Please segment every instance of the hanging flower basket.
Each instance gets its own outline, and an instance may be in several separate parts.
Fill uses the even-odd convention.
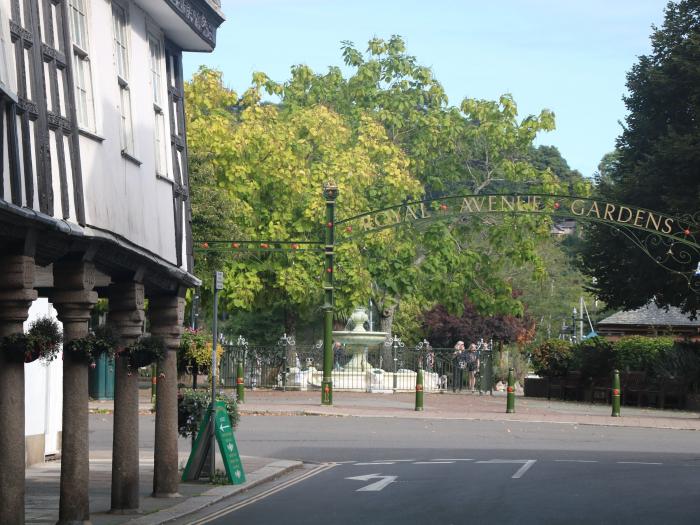
[[[42,317],[32,322],[27,333],[13,334],[0,339],[0,350],[6,354],[10,361],[18,363],[30,363],[41,358],[52,361],[58,354],[62,338],[62,334],[57,322],[49,317]]]
[[[143,336],[136,342],[124,349],[120,356],[128,359],[128,367],[133,370],[150,365],[164,358],[166,350],[165,344],[162,338],[155,336]]]
[[[108,326],[103,325],[93,329],[95,330],[83,338],[72,340],[64,346],[64,355],[67,353],[93,367],[95,366],[98,358],[102,355],[113,356],[118,342],[116,335]]]

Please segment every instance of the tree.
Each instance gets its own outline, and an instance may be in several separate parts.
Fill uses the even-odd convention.
[[[551,172],[535,169],[527,156],[537,132],[553,129],[554,115],[546,110],[539,115],[518,119],[517,107],[511,96],[505,95],[497,101],[464,99],[459,107],[449,106],[442,87],[429,70],[406,52],[405,44],[399,36],[392,36],[389,40],[371,39],[364,55],[350,42],[343,42],[343,59],[351,74],[345,79],[338,67],[331,67],[326,74],[317,74],[306,66],[293,67],[291,80],[279,84],[260,72],[254,76],[256,84],[279,96],[284,111],[292,112],[321,104],[347,117],[352,124],[369,117],[382,124],[391,141],[406,154],[409,170],[422,184],[422,192],[427,198],[455,192],[474,193],[493,191],[524,184],[543,191],[556,189],[557,181]],[[415,231],[385,232],[365,241],[361,247],[372,282],[372,299],[380,308],[382,330],[391,331],[396,308],[406,299],[413,304],[431,304],[438,299],[453,312],[460,313],[465,292],[482,311],[522,311],[522,305],[513,296],[511,286],[501,273],[505,260],[534,261],[536,270],[542,269],[531,238],[548,232],[542,220],[531,217],[508,217],[501,221],[477,219],[451,225],[438,224],[421,231],[418,243]]]
[[[516,342],[522,343],[530,340],[534,334],[534,320],[527,315],[519,317],[508,315],[484,316],[465,297],[462,315],[458,316],[452,315],[441,305],[436,306],[422,315],[422,326],[426,336],[433,346],[447,348],[451,347],[459,340],[476,343],[482,338],[486,341],[492,339],[506,344]]]
[[[623,132],[618,139],[615,156],[604,158],[603,172],[596,190],[605,199],[663,211],[667,214],[694,217],[691,235],[699,235],[696,211],[700,194],[700,69],[700,4],[697,0],[682,0],[667,4],[663,26],[653,30],[651,54],[640,57],[627,76],[628,94],[624,99],[629,112]],[[602,226],[592,226],[587,229],[587,244],[582,256],[582,268],[596,280],[593,290],[612,307],[636,308],[653,299],[659,306],[674,305],[691,314],[697,313],[700,296],[690,289],[686,279],[661,267],[655,259],[667,260],[669,250],[679,252],[679,246],[649,243],[650,257],[624,237]],[[697,264],[697,252],[674,268],[687,272]]]
[[[228,306],[241,309],[274,308],[283,310],[287,330],[293,334],[297,318],[310,316],[321,301],[322,253],[303,249],[306,245],[275,245],[264,240],[317,241],[322,238],[324,215],[321,193],[322,183],[333,178],[340,188],[339,205],[350,214],[374,207],[381,201],[401,201],[409,195],[421,195],[421,185],[408,173],[406,156],[387,137],[384,128],[371,118],[361,117],[352,130],[344,117],[323,106],[315,106],[287,112],[274,105],[260,103],[259,93],[253,87],[240,100],[223,86],[220,73],[203,68],[187,86],[190,147],[197,174],[209,177],[193,189],[193,215],[213,213],[207,200],[213,188],[226,199],[220,205],[235,216],[236,232],[242,239],[259,239],[262,252],[241,251],[225,258],[225,288],[221,296]],[[359,257],[358,246],[349,245],[338,248],[346,263],[338,278],[347,292],[338,298],[338,307],[348,309],[369,295],[368,277],[363,265],[352,262]],[[195,236],[205,233],[219,239],[231,239],[231,232],[211,229],[211,225],[194,222]],[[214,253],[206,257],[222,257]]]
[[[344,78],[339,68],[330,68],[327,74],[316,74],[305,66],[295,66],[289,81],[277,84],[260,72],[253,75],[253,86],[239,98],[223,86],[220,74],[204,69],[187,85],[188,129],[193,157],[209,165],[209,186],[224,192],[241,236],[248,239],[291,239],[310,232],[314,240],[321,238],[323,217],[321,182],[333,177],[339,185],[338,218],[422,197],[436,197],[450,192],[478,193],[525,185],[543,192],[555,192],[559,183],[550,170],[535,169],[528,156],[536,133],[554,128],[551,111],[519,119],[515,102],[507,94],[496,101],[465,99],[459,107],[449,106],[443,90],[428,68],[419,65],[398,36],[388,40],[372,39],[365,56],[346,41],[342,50],[350,75]],[[504,216],[500,218],[471,217],[457,223],[440,223],[384,231],[337,246],[336,307],[341,316],[371,297],[380,308],[382,329],[390,333],[396,310],[403,301],[412,307],[428,308],[439,301],[456,314],[462,313],[464,294],[484,313],[522,313],[522,304],[513,294],[510,276],[504,273],[510,265],[529,265],[537,276],[544,270],[535,239],[548,236],[548,220],[541,216]],[[287,313],[288,333],[296,317],[311,317],[320,301],[321,262],[317,254],[300,251],[292,255],[279,253],[242,254],[227,258],[225,299],[231,307],[256,310],[280,308]],[[262,88],[279,97],[279,104],[261,103]]]

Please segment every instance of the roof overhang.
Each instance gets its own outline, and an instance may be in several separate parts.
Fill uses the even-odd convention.
[[[216,33],[217,29],[225,19],[220,7],[215,0],[134,0],[137,5],[150,16],[163,31],[166,37],[185,51],[212,52],[216,44]]]

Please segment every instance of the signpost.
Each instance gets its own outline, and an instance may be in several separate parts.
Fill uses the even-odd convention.
[[[217,271],[214,276],[213,332],[211,364],[211,397],[212,401],[201,424],[183,475],[183,481],[191,481],[199,479],[206,463],[207,457],[211,457],[210,470],[210,480],[214,479],[216,471],[216,443],[218,443],[229,482],[233,484],[245,483],[245,476],[238,451],[225,401],[216,401],[217,364],[218,328],[217,324],[218,316],[218,292],[224,288],[224,279],[223,272]]]
[[[215,415],[214,419],[211,418],[212,410],[210,406],[200,426],[192,452],[183,473],[182,481],[193,481],[199,479],[204,468],[206,459],[209,453],[213,455],[214,451],[211,447],[212,443],[218,442],[219,447],[229,482],[233,484],[242,484],[246,480],[244,471],[238,451],[231,423],[226,408],[226,403],[222,401],[216,401],[213,411]],[[214,425],[214,437],[210,440],[210,430]]]

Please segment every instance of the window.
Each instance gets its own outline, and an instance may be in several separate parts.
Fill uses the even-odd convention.
[[[16,80],[14,66],[11,55],[13,48],[9,31],[9,21],[6,15],[4,4],[0,8],[0,89],[9,96],[16,100]]]
[[[77,119],[80,126],[91,131],[95,131],[95,123],[91,65],[89,58],[88,21],[85,0],[69,0],[70,28],[73,52],[74,76],[76,107]]]
[[[167,145],[165,131],[164,102],[162,73],[164,65],[163,58],[163,49],[161,40],[154,35],[149,33],[150,69],[150,79],[152,91],[154,114],[154,137],[156,174],[163,176],[167,176]]]
[[[112,13],[114,46],[115,62],[117,70],[117,78],[120,94],[121,132],[121,143],[122,151],[129,154],[133,154],[134,150],[133,125],[131,113],[131,99],[129,85],[129,71],[128,34],[127,14],[123,7],[113,1],[112,4]]]

